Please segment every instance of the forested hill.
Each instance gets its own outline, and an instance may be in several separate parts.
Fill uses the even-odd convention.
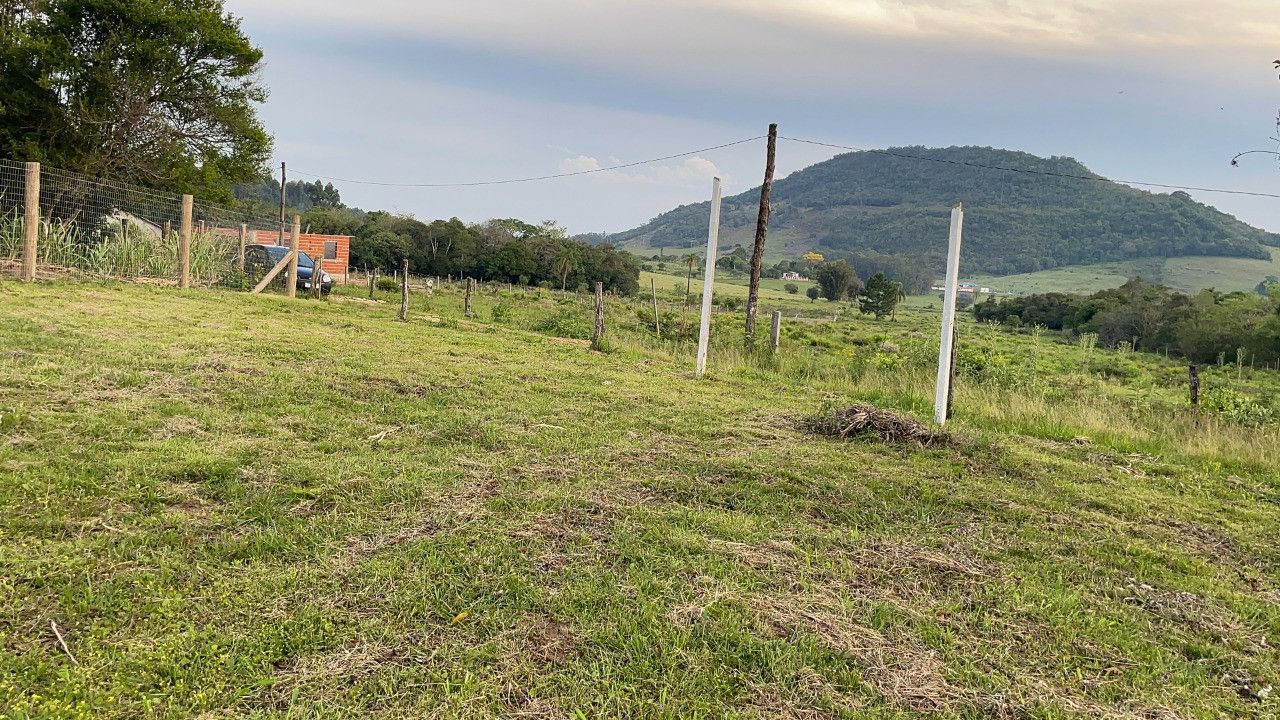
[[[1263,245],[1280,246],[1280,236],[1248,225],[1181,192],[1157,194],[1117,184],[1058,176],[1064,175],[1099,177],[1070,157],[1041,158],[1027,153],[979,147],[924,148],[910,147],[888,151],[949,162],[933,162],[873,152],[843,154],[785,177],[774,184],[770,249],[793,257],[811,248],[834,258],[871,252],[915,258],[937,264],[945,255],[949,212],[955,201],[963,201],[966,209],[963,261],[964,271],[1000,274],[1036,271],[1060,266],[1156,256],[1209,255],[1267,259]],[[708,202],[667,211],[642,227],[608,236],[607,241],[625,249],[702,247],[706,238]],[[757,188],[726,199],[722,211],[722,249],[741,243],[749,246],[755,223],[759,192]],[[963,163],[1000,166],[1045,174],[978,168]]]

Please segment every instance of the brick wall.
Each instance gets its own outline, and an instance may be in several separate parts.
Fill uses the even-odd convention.
[[[341,235],[299,234],[299,249],[321,263],[321,267],[332,275],[342,276],[349,263],[350,241],[350,236]],[[251,231],[248,242],[262,244],[275,244],[278,238],[278,233],[267,231]],[[326,244],[330,242],[335,243],[336,257],[328,259],[324,259]],[[289,242],[287,234],[285,244]]]

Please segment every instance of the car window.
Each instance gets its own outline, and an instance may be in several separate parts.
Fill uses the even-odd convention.
[[[314,262],[310,256],[304,251],[299,251],[298,263],[299,267],[311,268],[314,266]]]

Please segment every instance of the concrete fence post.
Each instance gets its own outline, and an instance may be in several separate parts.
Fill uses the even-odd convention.
[[[595,314],[591,349],[597,351],[601,350],[603,337],[605,332],[603,287],[603,282],[597,281],[595,287]]]
[[[39,203],[41,179],[40,166],[39,162],[27,162],[26,166],[25,187],[25,205],[24,238],[22,268],[22,279],[27,282],[34,282],[37,260],[37,242],[40,220],[40,212]]]
[[[400,274],[401,292],[401,305],[399,319],[406,322],[408,318],[409,302],[409,261],[407,257],[402,259],[402,270]]]
[[[190,287],[190,265],[192,230],[193,199],[191,195],[183,195],[182,198],[178,253],[179,257],[179,288],[186,289]]]
[[[778,351],[780,343],[780,331],[782,314],[780,310],[775,310],[772,314],[772,319],[770,337],[770,344],[771,350],[775,353]]]

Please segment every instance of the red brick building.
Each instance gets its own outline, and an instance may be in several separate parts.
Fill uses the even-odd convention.
[[[299,249],[320,262],[322,269],[340,278],[345,272],[349,263],[350,243],[351,237],[344,235],[307,234],[299,235]],[[250,231],[249,243],[273,245],[277,243],[279,233],[267,231]],[[285,245],[290,241],[286,234]]]

